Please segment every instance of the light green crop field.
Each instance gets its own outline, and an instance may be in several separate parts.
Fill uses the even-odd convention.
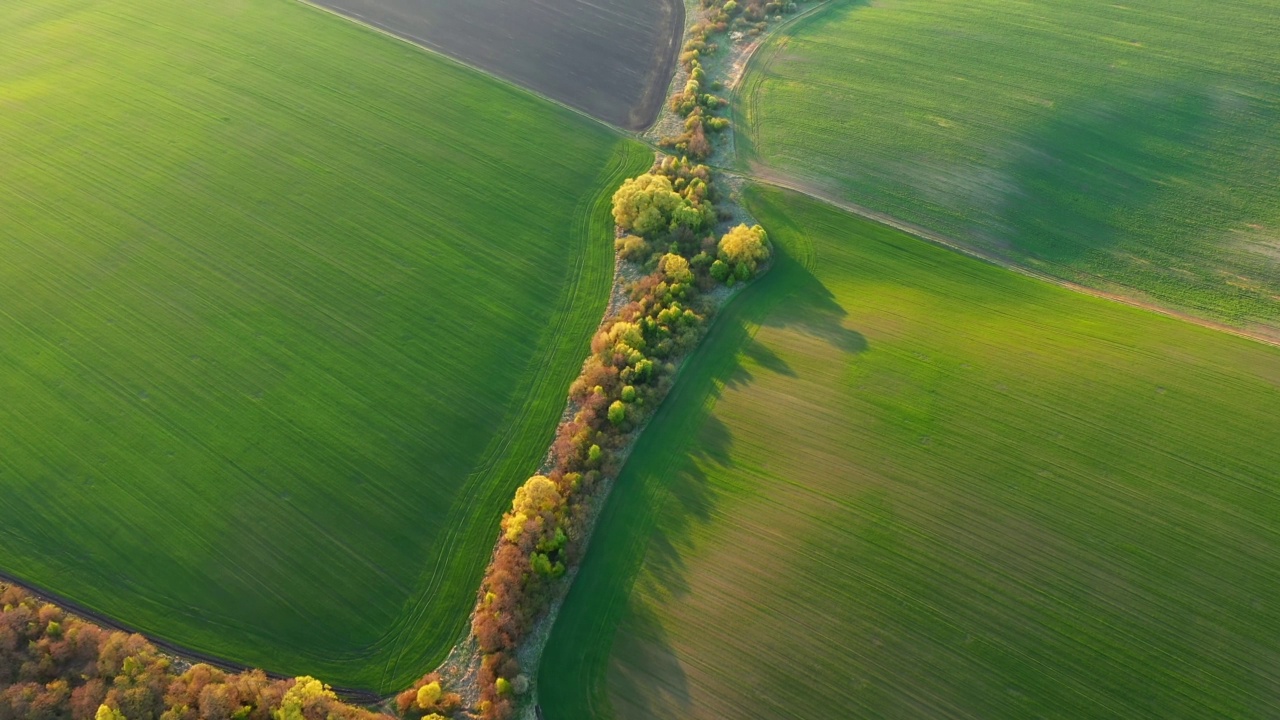
[[[285,673],[311,672],[335,684],[391,691],[434,666],[462,633],[501,510],[515,487],[542,458],[607,297],[613,267],[609,192],[653,161],[648,149],[522,91],[293,0],[40,0],[0,2],[0,476],[0,570],[158,637],[215,655]]]
[[[689,365],[619,479],[540,668],[540,695],[547,718],[1061,718],[1271,718],[1280,710],[1280,349],[1059,288],[951,252],[794,195],[752,189],[746,202],[782,253],[772,270],[730,305]]]
[[[1269,332],[1280,331],[1280,54],[1280,14],[1271,0],[1232,0],[1207,6],[1195,0],[973,0],[887,0],[871,4],[837,0],[774,38],[752,60],[738,102],[742,163],[898,218],[1058,277]]]

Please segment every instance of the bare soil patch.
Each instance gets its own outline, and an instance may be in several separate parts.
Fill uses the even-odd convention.
[[[485,70],[617,126],[637,131],[651,124],[662,106],[683,31],[684,10],[680,0],[548,0],[539,3],[522,0],[473,0],[463,3],[440,0],[313,0],[318,5]]]

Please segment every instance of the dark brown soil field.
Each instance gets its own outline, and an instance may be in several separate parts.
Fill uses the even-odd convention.
[[[678,0],[403,0],[311,0],[317,4],[481,68],[616,125],[630,129],[643,129],[652,123],[660,109],[673,71],[683,24],[683,4]]]

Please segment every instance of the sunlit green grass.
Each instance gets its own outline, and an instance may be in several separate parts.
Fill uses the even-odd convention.
[[[607,197],[619,181],[650,163],[649,151],[573,114],[452,63],[292,0],[6,0],[0,2],[0,511],[0,569],[170,642],[283,673],[313,673],[334,684],[392,690],[433,666],[462,633],[502,506],[542,457],[607,295],[613,265]]]
[[[560,616],[540,672],[540,697],[547,718],[1010,718],[1271,718],[1280,709],[1280,430],[1280,349],[1078,294],[964,257],[794,195],[752,189],[746,202],[781,250],[773,269],[725,310],[641,441],[614,489],[585,563]]]
[[[1058,0],[1051,2],[896,0],[868,4],[835,0],[830,7],[780,33],[753,60],[739,99],[745,165],[762,165],[836,196],[903,219],[1052,274],[1242,324],[1280,324],[1280,54],[1280,14],[1268,0],[1235,0],[1209,5],[1191,0]]]

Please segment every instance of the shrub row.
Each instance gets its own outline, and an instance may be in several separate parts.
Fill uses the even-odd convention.
[[[108,631],[37,599],[17,587],[0,585],[0,720],[372,720],[386,717],[340,702],[330,688],[309,677],[273,681],[260,670],[231,674],[200,663],[181,672],[140,635]]]
[[[730,119],[714,114],[729,104],[726,99],[712,93],[721,88],[718,82],[708,84],[706,74],[701,62],[704,57],[715,54],[720,47],[710,39],[735,27],[751,35],[759,34],[766,26],[766,18],[796,11],[796,3],[760,0],[702,0],[705,16],[692,26],[679,59],[682,67],[689,73],[684,89],[673,94],[669,101],[670,109],[685,119],[683,133],[662,138],[660,144],[695,160],[701,160],[710,156],[713,148],[709,135],[728,129]]]
[[[768,257],[768,242],[762,229],[739,226],[717,241],[711,232],[718,218],[710,169],[687,160],[667,157],[647,174],[625,181],[613,197],[614,220],[625,235],[616,242],[620,260],[641,266],[649,271],[626,287],[628,302],[604,322],[592,341],[591,353],[570,390],[573,416],[558,427],[547,474],[533,476],[518,489],[509,512],[504,515],[496,548],[478,594],[472,629],[481,653],[481,716],[489,720],[504,720],[512,715],[516,696],[526,691],[529,683],[516,658],[517,649],[549,607],[561,577],[581,559],[596,513],[603,478],[615,476],[629,440],[669,391],[679,359],[697,344],[709,312],[699,295],[719,282],[731,283],[751,276]]]

